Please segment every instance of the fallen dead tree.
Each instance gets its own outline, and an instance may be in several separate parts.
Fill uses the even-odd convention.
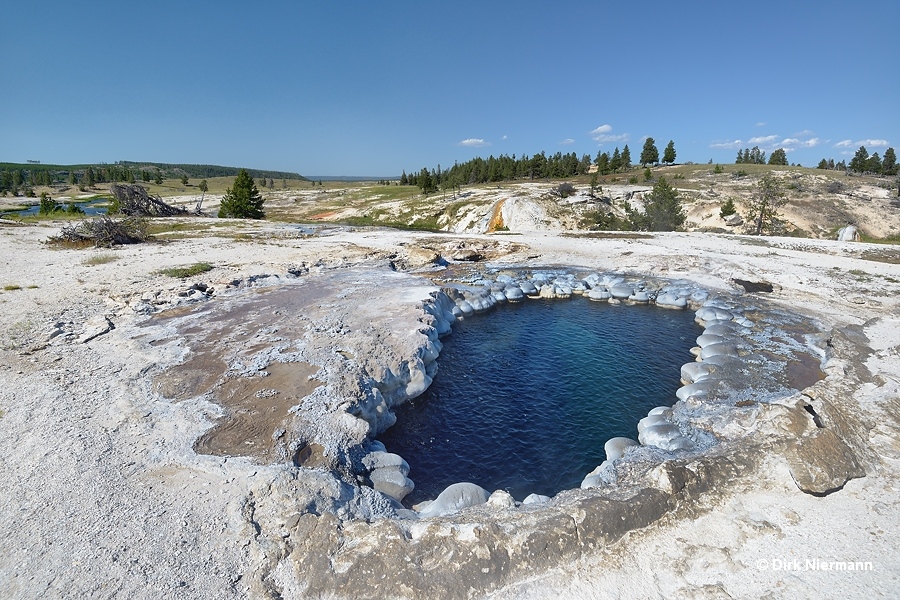
[[[105,216],[70,225],[64,226],[58,235],[50,238],[49,243],[57,245],[83,247],[90,246],[107,248],[117,245],[140,243],[146,241],[149,237],[146,220],[140,217],[127,217],[120,220],[115,220]]]
[[[119,213],[129,216],[149,216],[160,217],[182,215],[187,213],[186,209],[170,205],[162,201],[159,196],[154,197],[150,196],[144,187],[134,184],[114,184],[110,189],[116,200]]]

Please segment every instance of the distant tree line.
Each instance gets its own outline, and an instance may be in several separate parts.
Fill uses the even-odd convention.
[[[865,146],[861,146],[856,152],[848,166],[843,160],[836,164],[833,159],[823,159],[818,163],[817,168],[831,170],[847,170],[859,173],[869,173],[879,175],[892,176],[897,175],[900,170],[897,163],[895,151],[891,146],[886,150],[883,158],[876,152],[870,156]]]
[[[183,185],[187,185],[189,177],[199,178],[236,176],[242,169],[212,165],[198,165],[151,163],[139,163],[127,161],[120,161],[114,164],[86,165],[42,165],[38,163],[19,164],[15,163],[0,163],[0,194],[17,196],[21,194],[34,197],[33,187],[66,184],[77,186],[83,190],[99,184],[124,182],[133,183],[138,180],[148,183],[153,182],[160,186],[165,179],[173,178],[180,179]],[[309,181],[296,173],[275,171],[247,170],[250,175],[263,183],[268,178],[270,190],[274,187],[274,178],[281,178],[284,184],[287,179]]]
[[[621,151],[617,146],[613,152],[599,152],[593,160],[587,153],[580,157],[574,152],[565,154],[558,152],[549,156],[543,151],[534,155],[510,156],[503,154],[498,157],[490,156],[486,159],[478,157],[462,163],[455,163],[449,170],[443,171],[440,165],[432,169],[425,168],[409,173],[403,170],[399,184],[420,187],[425,194],[440,190],[458,189],[463,185],[493,183],[518,180],[561,179],[588,174],[593,164],[597,167],[596,172],[603,175],[629,171],[633,168],[630,149],[626,144]],[[653,138],[647,138],[641,158],[642,164],[658,163],[659,153],[655,147]],[[669,164],[674,163],[676,155],[674,142],[670,141],[663,154],[663,163]]]
[[[138,170],[153,169],[161,171],[167,178],[185,175],[192,178],[232,177],[238,175],[241,170],[246,170],[249,175],[256,180],[269,179],[285,179],[308,181],[308,179],[297,173],[277,171],[248,169],[215,165],[177,164],[146,162],[119,161],[115,164]]]

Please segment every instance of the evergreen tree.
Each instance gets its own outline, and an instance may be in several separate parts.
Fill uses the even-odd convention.
[[[408,185],[409,183],[407,175],[405,171],[403,169],[400,181],[400,185]]]
[[[889,147],[885,152],[882,162],[881,171],[883,175],[891,176],[897,174],[898,168],[895,151],[893,147]]]
[[[163,178],[162,173],[160,169],[157,169],[156,172],[155,179],[155,183],[158,185],[162,185],[163,182]]]
[[[853,171],[862,172],[866,170],[867,163],[869,156],[868,152],[864,146],[861,146],[855,154],[848,167]]]
[[[616,147],[610,160],[609,165],[611,172],[618,172],[622,164],[620,151],[618,147]]]
[[[601,175],[605,175],[611,172],[610,161],[610,155],[606,152],[602,152],[604,153],[598,154],[598,158],[597,162],[598,172]]]
[[[786,153],[783,148],[780,148],[774,151],[773,151],[769,158],[768,163],[770,165],[774,165],[787,166],[788,164]]]
[[[785,195],[778,181],[770,174],[766,174],[758,181],[757,190],[749,204],[748,219],[755,224],[755,232],[758,236],[764,231],[771,233],[775,233],[780,222],[777,209],[785,203]]]
[[[817,169],[828,169],[828,164],[827,160],[824,158],[817,164]]]
[[[187,186],[189,181],[187,175],[182,175],[181,180],[182,185],[183,185]]]
[[[648,137],[645,142],[640,155],[640,163],[642,167],[650,164],[655,164],[659,162],[659,152],[655,145],[655,141],[652,137]]]
[[[670,140],[664,150],[663,158],[662,162],[665,164],[673,164],[676,159],[676,153],[673,140]]]
[[[222,218],[245,218],[260,219],[264,218],[263,206],[264,201],[259,192],[253,179],[245,169],[240,169],[232,188],[228,188],[222,199],[218,216]]]
[[[422,190],[424,195],[436,190],[436,186],[431,174],[427,168],[423,167],[420,172],[417,179],[417,184]]]
[[[866,162],[866,166],[865,171],[873,173],[878,174],[882,173],[881,172],[882,163],[881,158],[876,151]]]
[[[627,143],[622,150],[621,159],[621,168],[626,171],[630,170],[632,165],[630,151]]]
[[[686,214],[683,209],[676,189],[669,185],[664,177],[660,177],[647,197],[643,214],[636,215],[638,228],[653,231],[673,231],[684,224],[686,218]]]
[[[724,219],[729,216],[736,213],[736,208],[733,200],[730,196],[720,209],[720,218]]]

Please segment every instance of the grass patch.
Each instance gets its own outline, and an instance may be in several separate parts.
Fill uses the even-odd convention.
[[[884,251],[865,251],[860,254],[861,259],[870,261],[879,262],[890,264],[900,264],[900,252],[886,250]]]
[[[767,247],[771,247],[772,244],[768,241],[764,239],[758,238],[741,238],[740,243],[747,245]]]
[[[893,245],[900,244],[900,234],[895,234],[881,238],[871,236],[862,232],[860,232],[861,241],[871,243],[884,244]]]
[[[3,288],[4,291],[11,291],[20,290],[23,288],[19,285],[13,284],[8,284],[10,285],[5,285]]]
[[[418,231],[440,232],[437,222],[437,217],[429,217],[416,220],[411,223],[388,219],[384,220],[380,220],[369,215],[350,217],[345,218],[338,222],[339,224],[362,227],[387,227],[396,229]]]
[[[212,270],[214,267],[207,263],[202,262],[184,267],[173,267],[159,270],[158,273],[172,277],[185,278],[201,274]]]
[[[86,259],[81,263],[85,266],[95,266],[110,263],[118,259],[119,257],[115,255],[109,254],[100,254]]]

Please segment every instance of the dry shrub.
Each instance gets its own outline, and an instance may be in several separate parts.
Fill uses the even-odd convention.
[[[147,222],[139,217],[127,217],[120,220],[115,220],[104,216],[71,225],[64,226],[58,235],[50,238],[48,243],[66,247],[82,248],[91,246],[108,248],[117,245],[140,243],[148,240]]]

